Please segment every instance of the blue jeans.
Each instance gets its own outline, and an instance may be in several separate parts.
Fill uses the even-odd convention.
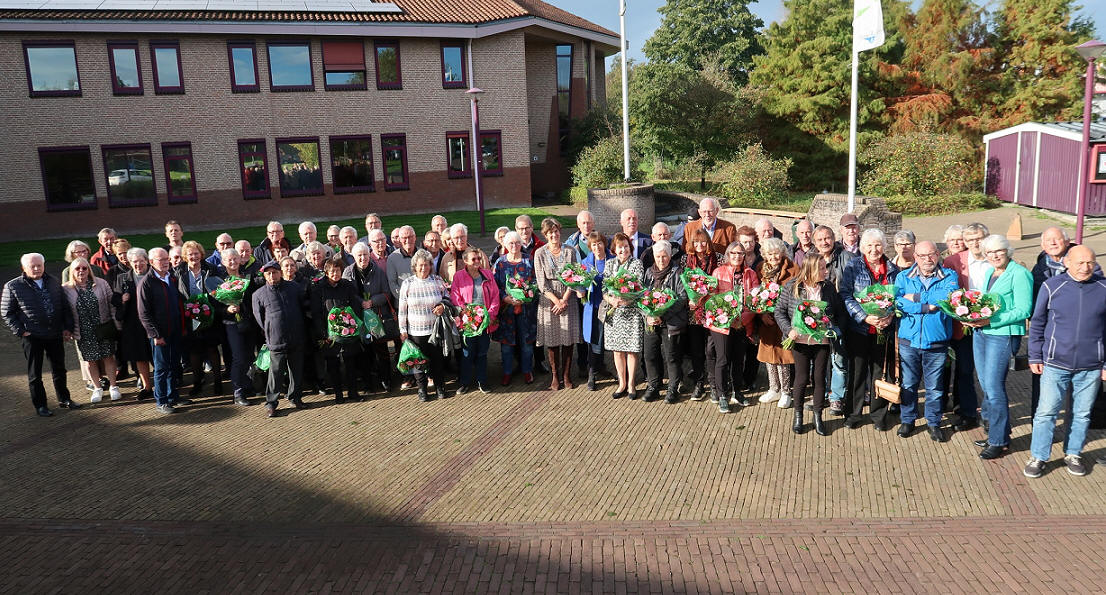
[[[504,375],[509,375],[513,373],[514,361],[514,353],[516,349],[520,349],[520,370],[523,374],[532,373],[534,348],[533,344],[523,342],[519,345],[512,345],[505,343],[501,343],[501,356]]]
[[[845,395],[847,376],[847,359],[843,354],[839,353],[831,347],[830,356],[829,385],[831,393],[829,397],[830,401],[839,402],[843,400]]]
[[[154,340],[150,339],[153,362],[153,389],[156,405],[172,405],[179,397],[179,385],[181,373],[181,358],[180,337],[165,337],[165,344],[160,346],[155,344]]]
[[[1077,455],[1081,454],[1085,441],[1091,409],[1098,394],[1101,373],[1099,369],[1076,371],[1070,371],[1045,365],[1041,379],[1040,399],[1033,420],[1031,451],[1032,457],[1045,462],[1049,459],[1057,415],[1067,393],[1071,390],[1072,400],[1072,414],[1064,449],[1065,455]]]
[[[1020,346],[1021,335],[989,335],[977,330],[973,335],[973,349],[974,361],[977,378],[984,393],[982,408],[983,417],[989,423],[988,443],[992,446],[1005,446],[1009,444],[1011,432],[1009,417],[1009,404],[1006,389],[1006,380],[1010,358]]]
[[[925,393],[925,417],[930,428],[939,427],[942,415],[941,400],[943,393],[942,377],[947,356],[947,346],[925,349],[915,348],[900,341],[899,346],[902,375],[902,400],[900,412],[901,424],[911,424],[918,418],[917,411],[918,389],[919,383],[924,383]]]
[[[462,357],[460,366],[461,370],[460,379],[461,386],[468,387],[472,385],[475,371],[475,380],[482,385],[487,383],[487,355],[490,344],[490,337],[486,331],[477,337],[464,337],[462,343]]]

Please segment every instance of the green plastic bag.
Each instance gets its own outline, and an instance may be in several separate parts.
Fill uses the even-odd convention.
[[[383,338],[386,333],[384,326],[375,311],[370,308],[366,308],[363,312],[362,321],[364,332],[363,337],[368,340],[377,340]]]
[[[411,371],[424,369],[427,363],[427,359],[415,343],[408,339],[402,345],[398,358],[397,369],[401,372],[405,374]]]
[[[255,365],[259,370],[268,371],[271,365],[271,358],[269,348],[263,344],[255,361]]]

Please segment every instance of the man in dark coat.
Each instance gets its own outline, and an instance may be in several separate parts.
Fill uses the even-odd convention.
[[[280,265],[275,261],[270,261],[261,267],[266,284],[255,293],[252,300],[254,318],[262,330],[265,342],[270,354],[270,364],[267,387],[266,410],[269,417],[277,417],[278,401],[284,373],[287,372],[287,398],[298,410],[307,408],[301,397],[306,334],[304,313],[307,305],[306,293],[301,285],[284,281]]]
[[[157,410],[164,414],[175,413],[175,407],[191,404],[191,400],[180,398],[179,393],[183,336],[186,332],[183,304],[184,300],[178,291],[178,280],[173,274],[168,251],[162,248],[154,248],[149,251],[150,271],[138,282],[137,297],[138,317],[152,343],[154,396]]]

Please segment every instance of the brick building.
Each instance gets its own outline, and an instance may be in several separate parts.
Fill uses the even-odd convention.
[[[368,212],[421,212],[476,208],[472,162],[479,161],[486,207],[530,204],[531,194],[562,189],[570,182],[560,152],[567,121],[604,102],[604,58],[619,49],[615,33],[538,0],[271,1],[194,0],[0,0],[0,135],[7,141],[6,159],[0,163],[0,237],[10,239],[87,234],[107,225],[129,230],[158,229],[166,219],[176,219],[193,228],[354,216]],[[478,160],[471,142],[470,87],[480,87]]]

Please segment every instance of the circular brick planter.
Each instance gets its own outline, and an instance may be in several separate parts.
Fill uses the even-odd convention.
[[[615,230],[621,230],[620,214],[625,209],[634,209],[638,216],[638,228],[648,234],[655,220],[655,208],[654,187],[650,184],[632,184],[627,186],[608,189],[588,189],[588,209],[594,217],[596,228],[606,233],[613,234]]]

